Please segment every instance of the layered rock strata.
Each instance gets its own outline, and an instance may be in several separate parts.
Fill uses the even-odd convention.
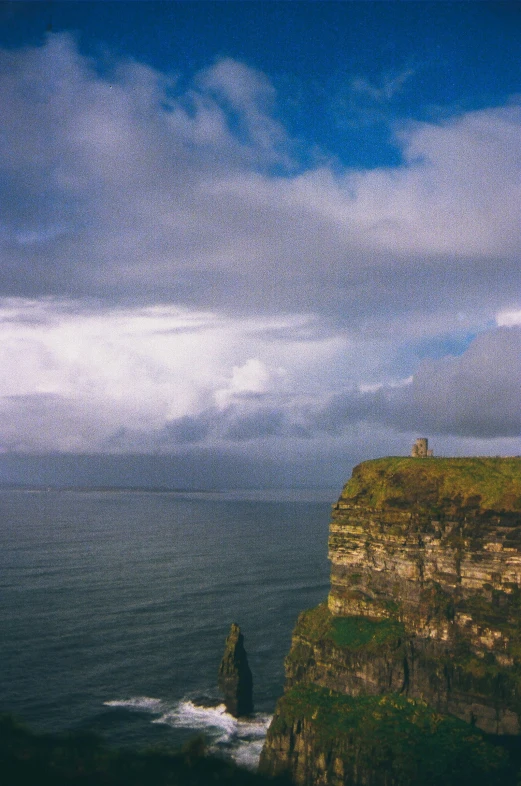
[[[303,767],[303,750],[320,731],[311,713],[301,707],[303,717],[307,717],[307,732],[297,733],[298,713],[288,713],[291,697],[305,686],[319,688],[338,698],[398,697],[413,706],[427,705],[430,711],[459,719],[491,735],[520,735],[521,723],[521,459],[438,459],[390,458],[366,462],[355,469],[333,511],[330,531],[331,589],[327,603],[300,616],[286,663],[286,694],[275,717],[261,761],[264,770],[273,773],[287,768],[301,784],[307,783],[304,770],[325,784],[373,782],[346,770],[347,753],[336,756],[345,763],[331,764],[334,750],[329,747],[330,764],[320,772]]]

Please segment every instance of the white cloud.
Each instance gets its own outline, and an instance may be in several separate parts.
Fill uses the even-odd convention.
[[[509,311],[504,311],[499,313],[496,318],[496,322],[498,326],[502,326],[509,327],[517,325],[521,325],[521,310],[511,310]]]
[[[0,445],[3,449],[30,452],[169,452],[194,441],[210,445],[278,438],[292,441],[335,437],[364,422],[405,432],[415,428],[432,433],[494,439],[519,433],[519,392],[521,384],[521,335],[517,327],[492,329],[478,336],[461,356],[422,361],[412,377],[373,383],[363,381],[367,368],[362,345],[341,334],[324,333],[316,319],[299,317],[268,319],[234,318],[169,306],[112,308],[93,310],[73,301],[6,299],[0,305]]]
[[[151,450],[165,427],[170,429],[169,434],[180,436],[180,426],[168,426],[180,420],[185,437],[196,426],[185,418],[206,418],[216,402],[221,409],[248,403],[250,398],[287,401],[313,392],[313,378],[323,374],[325,368],[341,355],[342,338],[320,337],[319,326],[310,318],[263,319],[235,318],[170,306],[134,307],[93,310],[71,301],[34,301],[11,298],[0,303],[0,442],[6,449],[103,451],[114,444],[114,435],[123,430],[127,436],[122,440],[128,449]],[[300,374],[305,365],[312,381],[308,385]],[[294,328],[298,334],[307,326],[308,338],[292,337]]]
[[[521,232],[521,107],[516,104],[473,112],[436,123],[412,123],[398,130],[403,165],[375,170],[349,170],[337,162],[298,169],[291,140],[276,115],[277,93],[265,75],[234,60],[221,59],[186,83],[136,63],[118,63],[110,73],[79,54],[72,37],[52,34],[43,47],[0,52],[0,195],[4,209],[0,233],[0,292],[14,296],[0,302],[1,436],[6,447],[28,450],[151,450],[175,446],[177,440],[310,436],[317,427],[309,413],[329,398],[356,391],[351,422],[368,412],[369,396],[380,396],[401,378],[416,374],[411,391],[424,380],[421,341],[483,331],[497,315],[497,325],[519,325],[519,315],[512,307],[512,291],[518,291]],[[471,368],[471,352],[464,361],[435,359],[432,371],[450,401],[459,387],[476,409],[480,402],[470,395],[485,368],[483,357]],[[409,74],[381,85],[374,99],[392,98]],[[515,398],[515,389],[505,380],[503,432],[515,422],[505,397]],[[437,392],[426,383],[422,389],[423,404]],[[475,417],[464,433],[484,433]],[[388,421],[393,428],[404,425],[395,413]],[[396,356],[401,352],[407,359],[398,370]]]
[[[288,141],[284,127],[270,115],[276,96],[275,89],[264,74],[230,58],[226,58],[217,61],[215,65],[201,73],[198,78],[197,83],[204,92],[208,91],[224,102],[235,114],[234,120],[239,122],[242,132],[261,149],[273,155],[278,146]],[[290,160],[285,156],[286,163]]]
[[[0,234],[4,291],[33,296],[42,292],[70,296],[130,297],[138,291],[143,298],[220,308],[224,305],[249,309],[330,311],[330,303],[342,290],[342,310],[348,320],[353,300],[371,312],[392,277],[400,276],[393,293],[377,304],[380,314],[416,308],[424,292],[423,269],[440,276],[464,306],[491,285],[482,283],[500,267],[505,288],[518,273],[517,251],[521,240],[521,108],[517,105],[471,112],[443,122],[410,124],[397,135],[406,162],[398,167],[353,171],[326,164],[292,175],[290,139],[272,112],[277,93],[265,75],[231,59],[222,59],[196,76],[183,91],[176,80],[137,63],[123,63],[103,77],[77,50],[69,35],[51,35],[45,47],[0,53],[0,90],[3,143],[0,153],[0,182],[3,173],[5,215]],[[440,279],[431,288],[429,309],[438,308],[443,285]],[[269,174],[272,164],[291,166],[282,177]],[[407,286],[408,298],[395,298],[400,287]],[[372,288],[365,285],[366,270],[372,270]]]
[[[215,399],[220,408],[228,405],[234,398],[248,395],[265,393],[269,388],[270,374],[264,363],[257,358],[249,358],[243,366],[233,366],[229,387],[215,391]]]

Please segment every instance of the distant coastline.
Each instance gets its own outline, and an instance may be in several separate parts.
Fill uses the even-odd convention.
[[[211,489],[174,487],[101,485],[50,485],[18,484],[0,483],[0,493],[7,492],[34,493],[59,493],[106,494],[129,493],[185,496],[197,499],[263,502],[284,502],[288,501],[317,502],[335,502],[341,489],[337,487],[312,487]]]

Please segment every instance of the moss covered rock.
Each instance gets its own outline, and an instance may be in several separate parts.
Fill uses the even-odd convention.
[[[261,758],[261,772],[271,775],[288,773],[304,786],[358,784],[369,786],[423,786],[506,785],[513,782],[514,773],[505,750],[487,741],[482,733],[455,718],[438,714],[424,702],[397,695],[350,697],[311,685],[301,685],[287,692],[279,702],[276,716]]]

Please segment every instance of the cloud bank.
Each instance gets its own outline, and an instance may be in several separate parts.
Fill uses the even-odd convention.
[[[291,137],[284,125],[280,97],[267,76],[234,59],[222,57],[195,75],[165,74],[131,60],[95,61],[80,54],[71,35],[49,35],[44,46],[0,51],[0,195],[3,207],[0,229],[0,448],[6,452],[160,453],[257,445],[259,457],[284,446],[314,454],[342,437],[356,444],[358,428],[390,434],[430,433],[456,439],[513,440],[520,434],[521,349],[519,319],[521,224],[521,106],[519,102],[424,122],[395,123],[394,132],[402,163],[391,168],[350,169],[316,151],[302,155],[302,141]],[[382,106],[404,87],[408,73],[375,85],[357,76],[351,88]]]
[[[192,444],[211,446],[278,439],[307,441],[345,433],[360,424],[389,428],[405,433],[416,430],[442,435],[482,438],[518,436],[521,429],[521,326],[499,327],[479,335],[461,355],[423,360],[413,377],[371,386],[356,384],[356,373],[347,385],[348,366],[356,367],[357,343],[347,340],[344,332],[324,334],[317,319],[299,316],[274,319],[230,318],[168,306],[121,308],[77,314],[71,302],[9,300],[0,308],[0,360],[4,371],[0,385],[0,443],[4,451],[33,452],[169,453]]]

